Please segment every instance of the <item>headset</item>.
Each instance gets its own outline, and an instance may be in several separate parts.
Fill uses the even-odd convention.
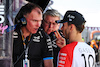
[[[21,25],[22,26],[26,26],[27,25],[27,21],[25,17],[24,16],[19,20]]]

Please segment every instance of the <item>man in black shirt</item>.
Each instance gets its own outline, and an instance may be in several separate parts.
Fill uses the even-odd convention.
[[[57,10],[53,9],[50,9],[48,10],[44,13],[43,18],[42,27],[45,32],[50,36],[52,42],[53,50],[53,56],[54,60],[53,58],[54,67],[58,66],[57,65],[57,59],[58,53],[60,49],[56,44],[56,37],[54,33],[54,31],[58,31],[57,30],[61,33],[59,34],[62,34],[61,30],[59,28],[60,24],[59,24],[54,21],[60,20],[61,16],[60,18],[60,14]]]
[[[14,67],[42,67],[42,59],[44,62],[44,66],[47,67],[53,67],[53,63],[52,50],[53,50],[51,44],[51,40],[47,34],[41,29],[39,28],[41,24],[42,18],[42,11],[41,7],[38,6],[38,5],[31,3],[29,3],[27,4],[21,8],[16,17],[15,18],[15,24],[17,24],[16,28],[13,34],[14,35],[13,38],[14,38],[13,41],[14,39],[13,46],[13,61]]]

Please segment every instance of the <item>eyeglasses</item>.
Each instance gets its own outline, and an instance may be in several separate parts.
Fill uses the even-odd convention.
[[[42,20],[48,25],[52,25],[51,24],[54,26],[59,24],[55,22],[56,23],[47,22],[46,20]]]

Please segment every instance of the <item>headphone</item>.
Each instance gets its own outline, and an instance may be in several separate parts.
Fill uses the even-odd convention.
[[[26,26],[27,22],[25,17],[23,16],[20,20],[21,26]]]

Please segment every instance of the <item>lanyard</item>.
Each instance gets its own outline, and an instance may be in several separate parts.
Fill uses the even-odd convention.
[[[26,45],[25,40],[26,40],[22,34],[23,46],[24,44],[25,55],[29,54],[28,53],[28,49],[29,47],[26,48]],[[28,40],[29,43],[31,36],[31,35],[30,33]]]
[[[24,49],[26,49],[26,45],[25,40],[26,40],[22,34],[23,46],[24,44]],[[31,35],[30,33],[28,40],[29,43],[31,36]]]
[[[25,52],[25,58],[29,57],[28,56],[27,53],[28,55],[28,48],[30,47],[26,47],[26,43],[25,42],[26,38],[24,38],[22,31],[23,30],[19,30],[21,31],[23,43]],[[30,34],[28,39],[28,43],[29,42],[31,38],[31,34]]]
[[[22,31],[21,31],[23,43],[25,52],[25,60],[23,60],[23,67],[29,67],[29,64],[28,55],[29,43],[27,47],[26,46],[26,42],[25,44],[26,37],[25,39],[22,33]],[[30,34],[28,39],[28,43],[29,42],[31,38],[31,34]]]

